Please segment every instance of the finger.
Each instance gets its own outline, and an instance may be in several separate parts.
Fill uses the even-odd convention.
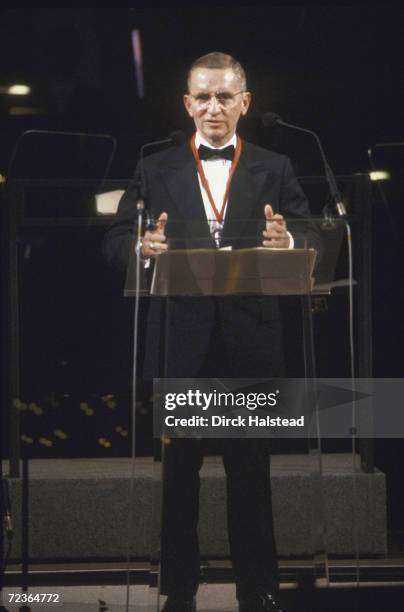
[[[168,245],[164,243],[153,241],[152,241],[147,245],[147,249],[151,251],[151,252],[155,254],[164,251],[168,249]]]
[[[287,229],[285,224],[268,222],[266,224],[265,231],[272,234],[272,235],[285,236],[287,233]]]
[[[271,205],[270,204],[266,204],[264,208],[264,212],[266,220],[271,220],[274,215],[273,209]]]
[[[157,231],[164,234],[165,228],[168,218],[168,216],[166,212],[162,212],[159,217],[156,224],[157,228]]]
[[[266,226],[273,225],[282,226],[286,227],[286,222],[283,217],[282,215],[275,215],[275,216],[270,219],[271,220],[266,220]]]
[[[282,221],[267,221],[265,227],[266,230],[268,230],[272,228],[277,230],[280,231],[285,231],[286,227],[286,223],[281,220]]]
[[[145,241],[152,241],[161,243],[166,241],[166,236],[163,234],[159,233],[155,231],[148,234],[146,233],[143,239]]]
[[[262,243],[264,247],[271,248],[288,248],[289,244],[289,240],[288,238],[284,238],[280,240],[273,240],[267,241],[269,240],[264,240]]]
[[[267,236],[263,236],[263,240],[271,243],[282,242],[287,241],[288,237],[289,236],[284,235],[280,236],[266,235]]]
[[[160,253],[168,249],[168,245],[164,243],[156,241],[142,241],[141,255],[146,258],[154,257]]]
[[[286,231],[286,227],[284,224],[271,222],[267,222],[264,231],[269,231],[273,230],[273,231],[285,233]]]
[[[267,235],[271,234],[273,236],[286,236],[286,228],[284,225],[280,225],[272,223],[267,223],[267,225],[264,231],[262,232],[264,236]]]
[[[162,233],[157,230],[158,229],[155,229],[151,230],[147,230],[144,235],[143,237],[143,241],[145,242],[150,241],[156,241],[160,242],[166,240],[166,236]]]

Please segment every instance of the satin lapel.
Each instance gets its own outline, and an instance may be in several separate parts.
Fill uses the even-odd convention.
[[[194,158],[188,144],[183,146],[170,161],[166,168],[161,170],[161,175],[163,180],[166,184],[169,194],[174,204],[184,221],[185,227],[185,232],[188,238],[196,236],[204,241],[208,241],[210,247],[212,242],[208,226],[203,202],[200,190]]]
[[[263,188],[267,173],[267,169],[264,163],[260,162],[249,163],[248,158],[242,153],[239,163],[233,176],[229,196],[228,209],[226,213],[224,228],[222,236],[221,246],[227,246],[232,245],[237,241],[246,225],[246,220],[252,221],[252,215],[261,213],[257,209],[259,196]]]

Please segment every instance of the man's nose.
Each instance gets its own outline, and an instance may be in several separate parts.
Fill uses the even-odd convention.
[[[218,101],[217,100],[216,96],[211,96],[211,97],[208,103],[208,109],[211,114],[216,114],[220,112],[220,105]]]

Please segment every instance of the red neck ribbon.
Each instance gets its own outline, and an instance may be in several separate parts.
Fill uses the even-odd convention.
[[[195,144],[195,133],[191,139],[191,147],[197,166],[197,170],[201,180],[202,185],[207,195],[212,209],[218,222],[222,222],[228,198],[231,182],[233,176],[240,158],[242,145],[241,144],[241,140],[237,134],[237,142],[234,156],[230,170],[222,203],[220,210],[219,211],[213,199],[207,178],[206,178],[201,160],[200,160],[198,151]]]

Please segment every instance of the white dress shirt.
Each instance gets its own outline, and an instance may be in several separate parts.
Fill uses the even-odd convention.
[[[218,158],[213,158],[206,160],[202,160],[202,165],[211,193],[214,202],[218,211],[220,212],[232,163],[230,160]],[[222,223],[217,220],[209,200],[208,195],[202,184],[201,178],[198,172],[198,179],[207,219],[211,233],[215,240],[217,246],[220,246],[220,237],[227,209],[227,202],[226,200]],[[210,148],[214,148],[219,150],[228,146],[233,145],[236,149],[237,141],[236,134],[227,142],[220,147],[214,147],[208,142],[197,131],[195,139],[195,145],[197,150],[201,144]]]
[[[220,212],[232,163],[230,160],[218,158],[213,158],[206,160],[202,160],[203,169],[210,188],[211,194],[217,209]],[[198,179],[207,219],[211,233],[215,240],[217,246],[220,247],[220,236],[226,215],[228,202],[226,200],[222,223],[218,221],[213,210],[208,197],[198,172]],[[235,133],[232,138],[220,147],[214,147],[197,132],[195,139],[195,145],[197,150],[201,144],[210,148],[214,148],[219,150],[228,146],[233,145],[236,149],[237,141],[237,137]],[[288,249],[294,248],[294,241],[291,234],[287,231],[290,240]]]

